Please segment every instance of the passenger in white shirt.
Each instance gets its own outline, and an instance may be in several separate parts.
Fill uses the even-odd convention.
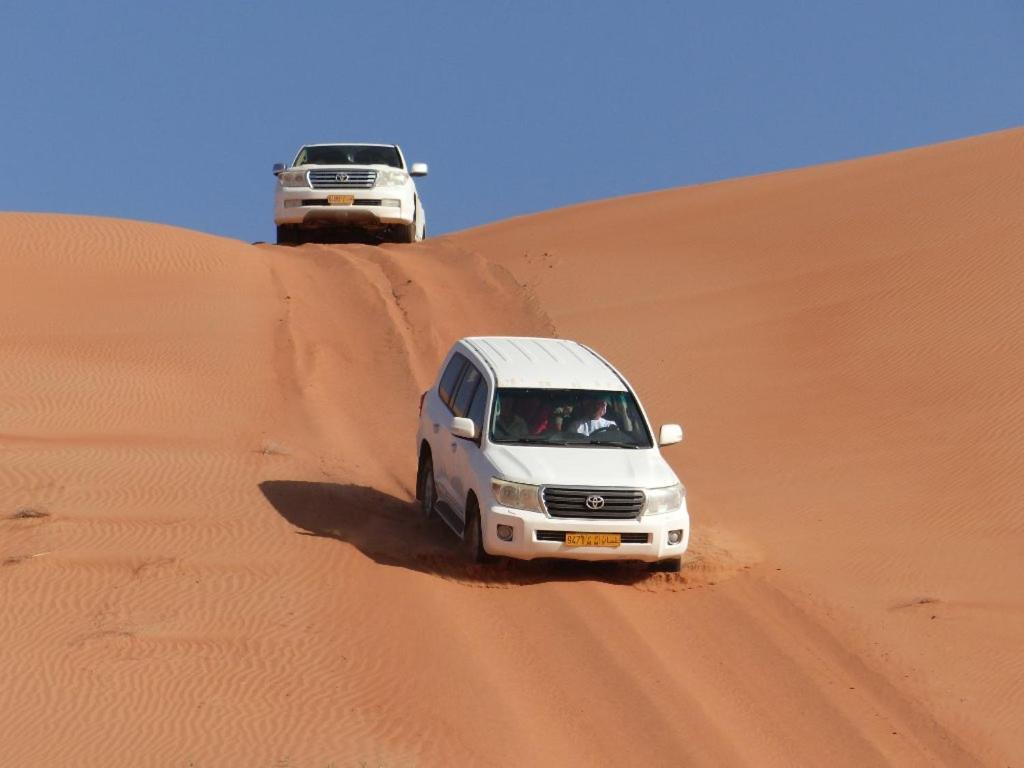
[[[616,422],[604,418],[608,406],[606,401],[602,399],[598,399],[587,402],[583,404],[584,412],[584,417],[577,423],[575,431],[581,434],[589,436],[594,432],[600,429],[617,426]]]

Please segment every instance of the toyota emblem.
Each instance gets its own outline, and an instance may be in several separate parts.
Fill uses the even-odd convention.
[[[585,505],[592,510],[601,510],[605,505],[605,499],[599,495],[591,495],[586,498]]]
[[[348,181],[349,177],[347,173],[338,173],[335,178],[337,182],[343,182]]]

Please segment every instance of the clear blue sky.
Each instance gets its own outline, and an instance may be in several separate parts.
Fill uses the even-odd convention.
[[[430,162],[431,175],[419,183],[434,234],[576,202],[837,160],[951,139],[1024,124],[1024,2],[598,2],[253,2],[6,0],[0,4],[0,171],[0,209],[86,213],[163,222],[248,240],[272,240],[272,162],[287,159],[305,141],[358,140],[401,143],[410,160]]]

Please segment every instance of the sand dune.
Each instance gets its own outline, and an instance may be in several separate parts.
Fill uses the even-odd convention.
[[[1018,712],[1024,707],[1024,519],[1021,508],[1024,226],[1019,162],[1024,132],[1012,131],[894,155],[586,205],[505,222],[411,246],[254,246],[162,226],[82,217],[0,214],[0,600],[2,763],[13,765],[858,765],[1012,765],[1024,756]],[[689,487],[696,536],[683,575],[653,574],[626,565],[526,564],[483,569],[463,564],[442,525],[420,521],[411,502],[417,401],[449,343],[470,333],[557,334],[592,343],[626,371],[657,422],[680,420],[688,427],[687,443],[665,452]]]

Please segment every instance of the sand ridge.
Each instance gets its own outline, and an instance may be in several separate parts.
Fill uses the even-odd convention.
[[[0,214],[0,552],[0,671],[4,760],[16,765],[707,765],[1012,765],[1024,752],[1016,722],[1024,688],[1020,434],[1022,235],[1019,153],[1024,133],[1012,131],[895,155],[592,204],[523,218],[410,246],[253,246],[162,226],[85,217]],[[688,441],[665,452],[687,484],[696,527],[685,573],[651,575],[634,567],[539,563],[485,570],[462,563],[444,526],[420,519],[412,502],[416,405],[449,343],[464,334],[560,335],[591,343],[626,372],[656,422],[683,421]]]

